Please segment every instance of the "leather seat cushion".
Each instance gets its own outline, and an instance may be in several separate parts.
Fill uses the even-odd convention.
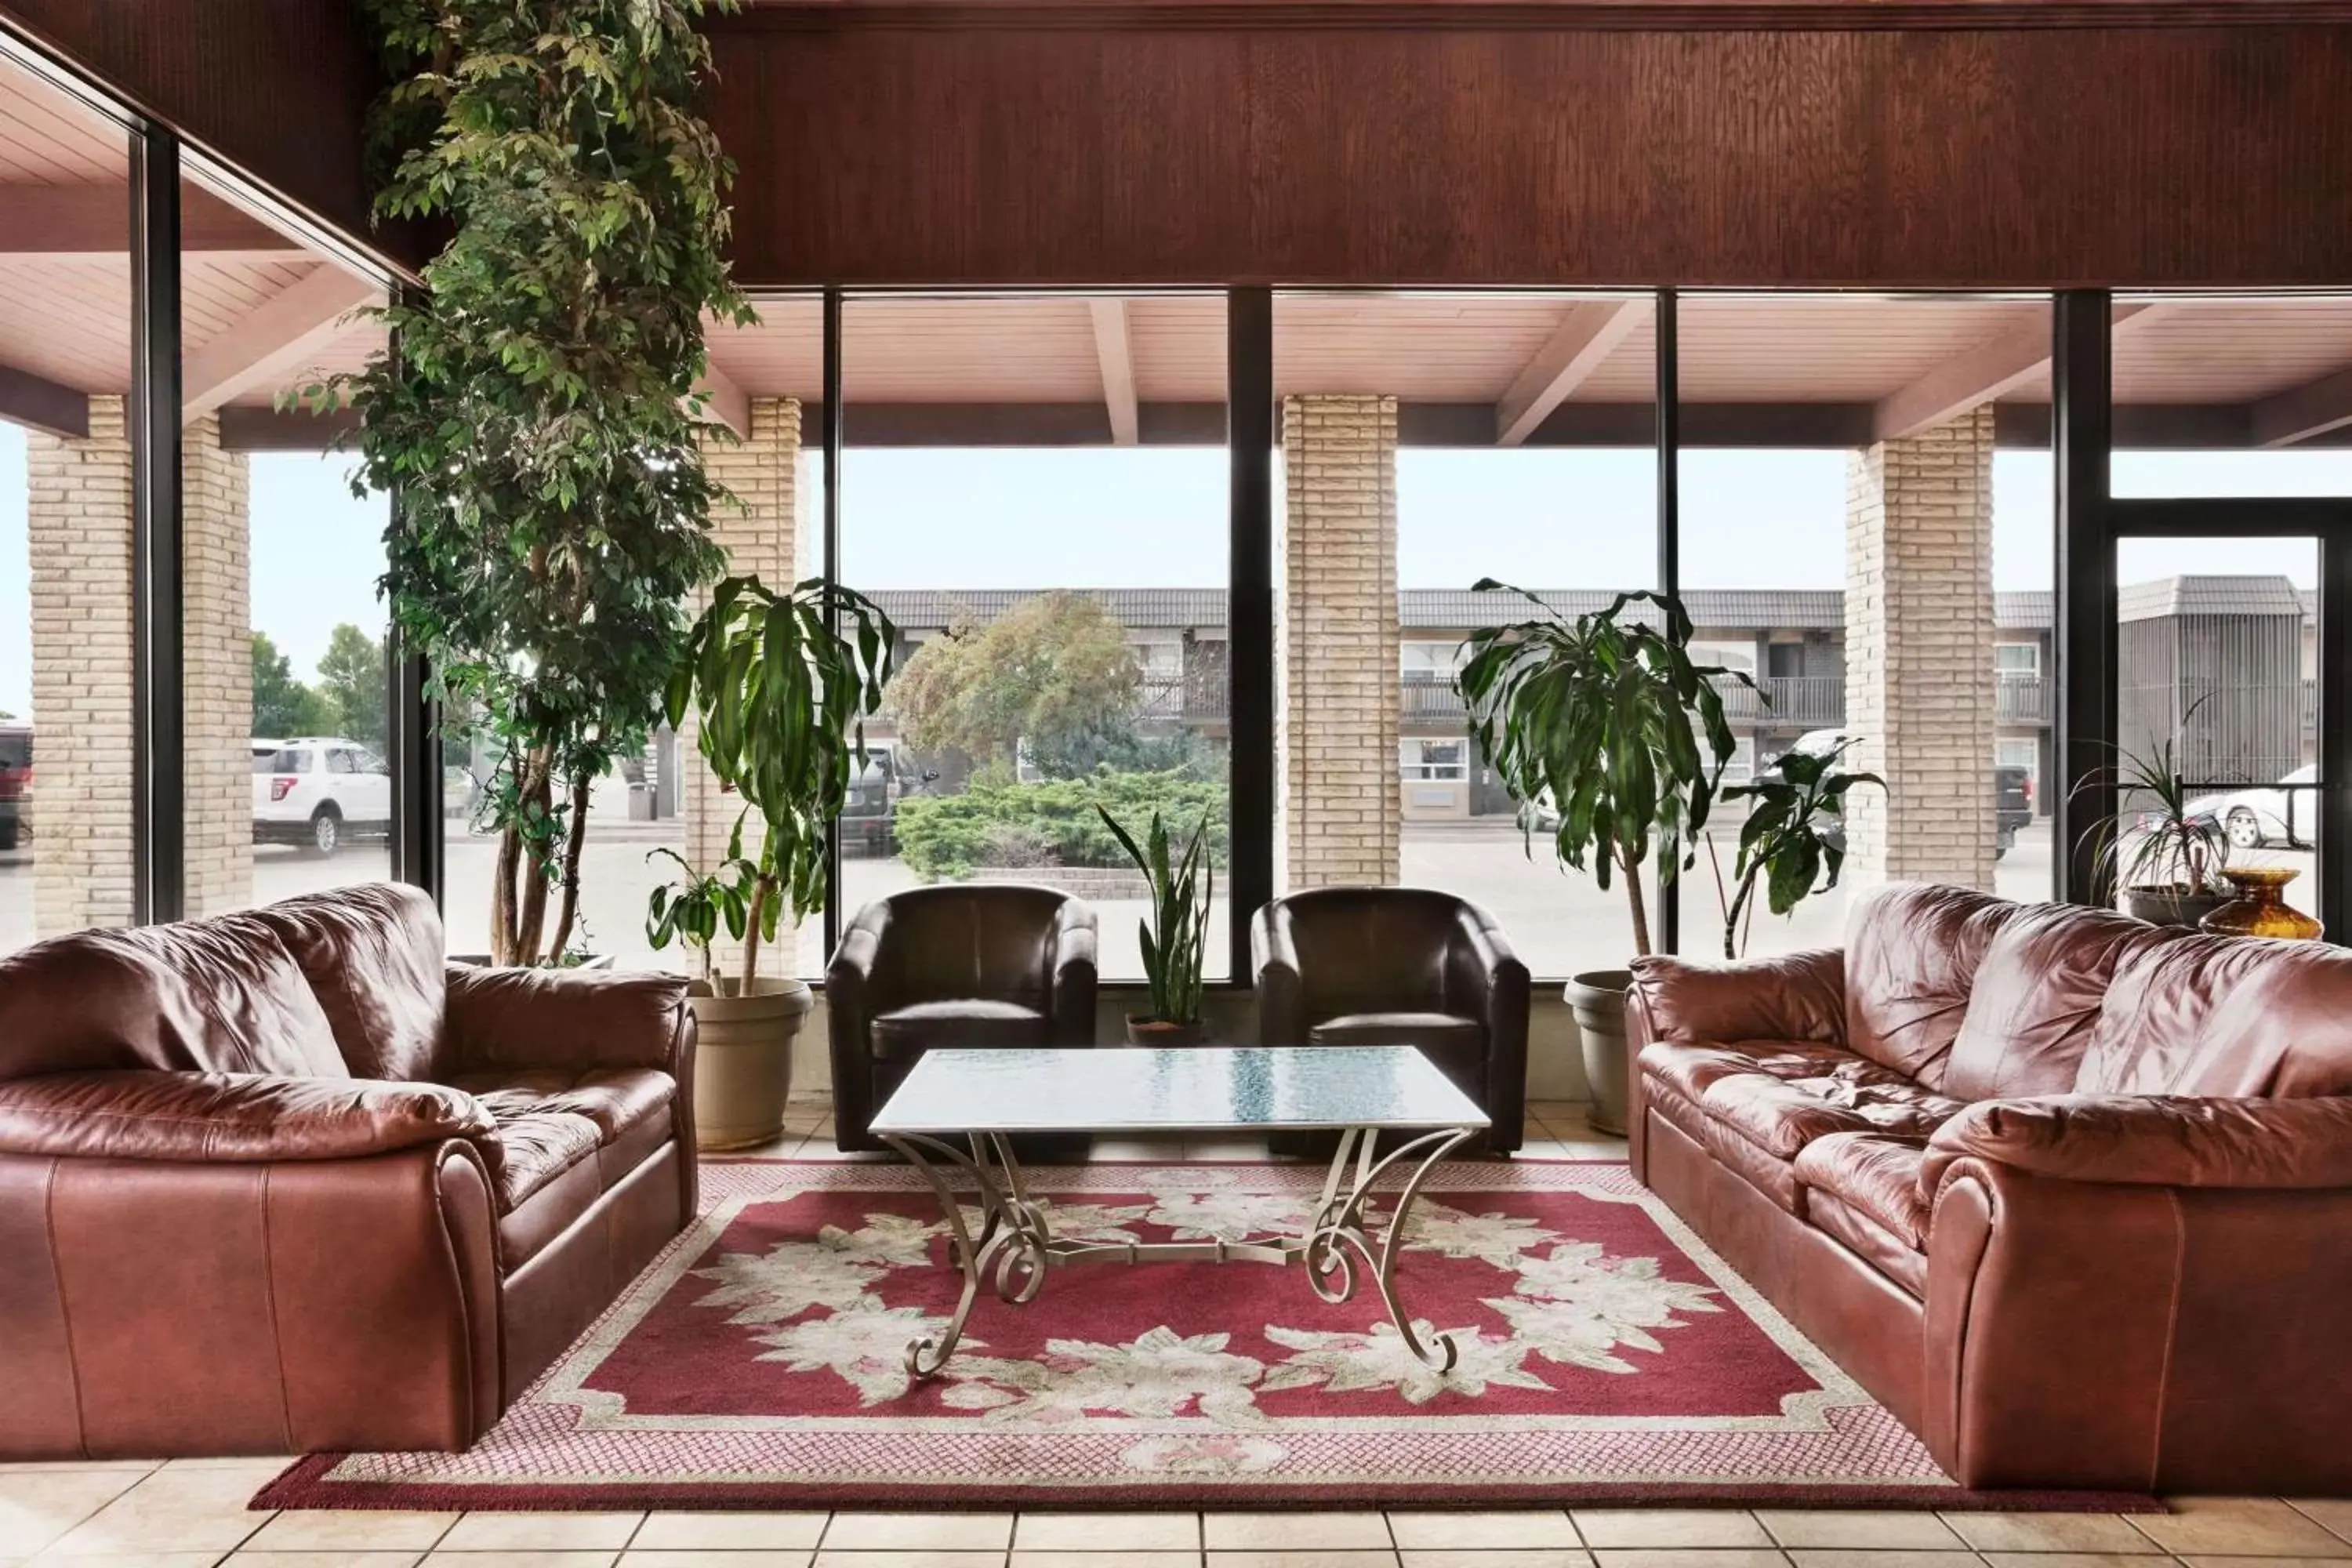
[[[520,1108],[510,1099],[504,1104],[482,1101],[498,1123],[494,1131],[477,1141],[491,1173],[503,1213],[509,1213],[582,1162],[593,1159],[604,1139],[596,1123],[582,1113]]]
[[[1477,1018],[1432,1012],[1395,1011],[1347,1014],[1310,1026],[1307,1036],[1311,1044],[1351,1046],[1415,1046],[1428,1047],[1433,1060],[1439,1054],[1467,1050],[1483,1055],[1487,1030]]]
[[[871,1020],[870,1036],[876,1058],[886,1061],[910,1061],[929,1048],[992,1048],[1042,1047],[1050,1043],[1050,1019],[1042,1009],[1018,1003],[983,998],[961,998],[915,1004],[879,1013]]]
[[[583,1115],[596,1125],[602,1142],[612,1142],[649,1118],[667,1119],[677,1092],[676,1081],[667,1072],[647,1068],[511,1068],[454,1075],[448,1082],[480,1101],[498,1117],[541,1111]]]
[[[1921,1185],[1927,1146],[1925,1139],[1853,1132],[1827,1135],[1810,1143],[1794,1158],[1795,1173],[1807,1187],[1826,1193],[1865,1215],[1917,1250],[1927,1247],[1931,1207]]]
[[[1648,1045],[1641,1053],[1638,1066],[1646,1078],[1675,1091],[1682,1100],[1695,1105],[1702,1101],[1707,1089],[1721,1079],[1740,1074],[1760,1074],[1776,1079],[1795,1079],[1833,1075],[1840,1068],[1864,1063],[1864,1058],[1834,1046],[1802,1041],[1748,1040],[1708,1044],[1662,1042]]]
[[[1826,1076],[1786,1079],[1761,1074],[1737,1074],[1716,1079],[1699,1098],[1700,1109],[1765,1151],[1781,1159],[1792,1159],[1814,1140],[1843,1132],[1882,1132],[1924,1140],[1965,1106],[1867,1063],[1843,1064]]]

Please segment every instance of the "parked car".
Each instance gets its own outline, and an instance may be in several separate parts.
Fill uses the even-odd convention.
[[[13,722],[0,724],[0,850],[13,850],[31,834],[32,731],[30,725]]]
[[[256,843],[298,844],[320,856],[333,855],[352,837],[388,836],[392,818],[392,777],[387,763],[363,744],[343,738],[303,737],[289,740],[253,740],[253,838]]]
[[[1996,765],[1991,769],[1996,829],[1995,858],[2003,858],[2014,845],[2019,833],[2032,823],[2034,813],[2032,771],[2021,766]],[[1829,752],[1845,738],[1843,732],[1830,728],[1804,732],[1782,755],[1796,753],[1817,755]],[[1842,819],[1824,829],[1823,839],[1843,849],[1843,824]],[[1779,758],[1759,776],[1769,776],[1777,770]]]
[[[2235,791],[2209,794],[2191,799],[2182,812],[2189,821],[2219,824],[2234,848],[2252,849],[2276,843],[2306,847],[2314,841],[2319,805],[2315,790],[2280,787],[2317,782],[2316,764],[2307,764],[2287,773],[2273,786],[2252,786]]]
[[[853,775],[844,810],[838,819],[844,844],[860,844],[868,857],[882,858],[895,852],[895,818],[898,803],[908,795],[920,793],[940,776],[936,770],[918,768],[901,750],[878,744],[868,751],[865,762]]]

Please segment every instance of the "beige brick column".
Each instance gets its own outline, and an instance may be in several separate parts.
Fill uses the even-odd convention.
[[[1990,889],[1995,865],[1995,819],[1990,784],[1996,710],[1990,569],[1993,416],[1990,405],[1936,429],[1854,452],[1850,458],[1847,526],[1845,731],[1861,739],[1849,762],[1886,777],[1889,792],[1864,790],[1850,797],[1848,874],[1860,885],[1892,879],[1935,880]]]
[[[185,699],[185,910],[193,918],[246,907],[253,901],[250,607],[249,460],[245,453],[222,450],[216,416],[207,416],[183,426],[184,689]]]
[[[736,502],[713,508],[711,536],[727,553],[729,574],[756,574],[769,588],[781,591],[796,581],[797,480],[802,408],[797,399],[752,399],[750,435],[739,442],[719,432],[705,444],[705,464],[712,478],[733,494]],[[697,725],[690,711],[679,731],[679,752],[687,858],[702,870],[721,861],[742,803],[720,788],[700,758]],[[761,973],[790,976],[797,946],[789,923],[761,953]],[[726,942],[723,933],[716,952],[723,973],[740,963],[741,946]],[[756,819],[746,826],[744,851],[754,855],[761,837]],[[689,968],[688,956],[674,950],[667,961]]]
[[[1277,538],[1276,669],[1283,687],[1277,703],[1276,760],[1280,776],[1276,830],[1283,855],[1284,891],[1345,883],[1391,884],[1398,880],[1402,806],[1398,758],[1400,691],[1395,470],[1397,399],[1384,395],[1310,395],[1286,398],[1283,410],[1285,510]]]
[[[96,395],[89,400],[89,437],[66,438],[36,432],[27,437],[29,573],[35,741],[34,848],[35,925],[38,936],[130,923],[133,898],[132,515],[132,459],[122,397]]]

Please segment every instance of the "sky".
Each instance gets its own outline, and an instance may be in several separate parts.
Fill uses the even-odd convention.
[[[1226,580],[1227,469],[1222,448],[1149,447],[988,450],[851,449],[844,462],[843,574],[864,588],[1221,586]],[[1654,456],[1647,449],[1406,449],[1398,458],[1399,584],[1405,588],[1465,587],[1486,574],[1538,588],[1642,585],[1654,574]],[[349,495],[347,455],[255,454],[252,459],[252,618],[309,680],[337,623],[379,629],[383,502]],[[1682,469],[1685,586],[1697,588],[1837,588],[1843,585],[1846,453],[1836,451],[1685,450]],[[2352,495],[2352,450],[2263,453],[2118,453],[2114,468],[2119,496],[2257,494]],[[2052,467],[2046,452],[2002,451],[1994,458],[1994,583],[2000,591],[2052,586]],[[23,431],[0,423],[0,711],[28,712],[31,679]],[[2308,541],[2140,542],[2125,559],[2134,578],[2183,572],[2279,573],[2313,587],[2316,555]],[[807,462],[808,516],[817,516],[815,463]]]

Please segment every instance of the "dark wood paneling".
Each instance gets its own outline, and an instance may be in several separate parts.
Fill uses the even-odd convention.
[[[379,87],[373,56],[362,31],[359,6],[345,0],[0,0],[0,17],[195,146],[215,154],[291,206],[398,264],[412,266],[422,258],[415,239],[404,228],[373,232],[368,222],[370,190],[362,153],[364,115]]]
[[[1264,25],[1242,29],[871,26],[838,10],[766,7],[718,26],[717,126],[740,166],[737,272],[749,283],[1417,283],[1991,286],[2342,283],[2352,268],[2352,27],[1636,32]]]

